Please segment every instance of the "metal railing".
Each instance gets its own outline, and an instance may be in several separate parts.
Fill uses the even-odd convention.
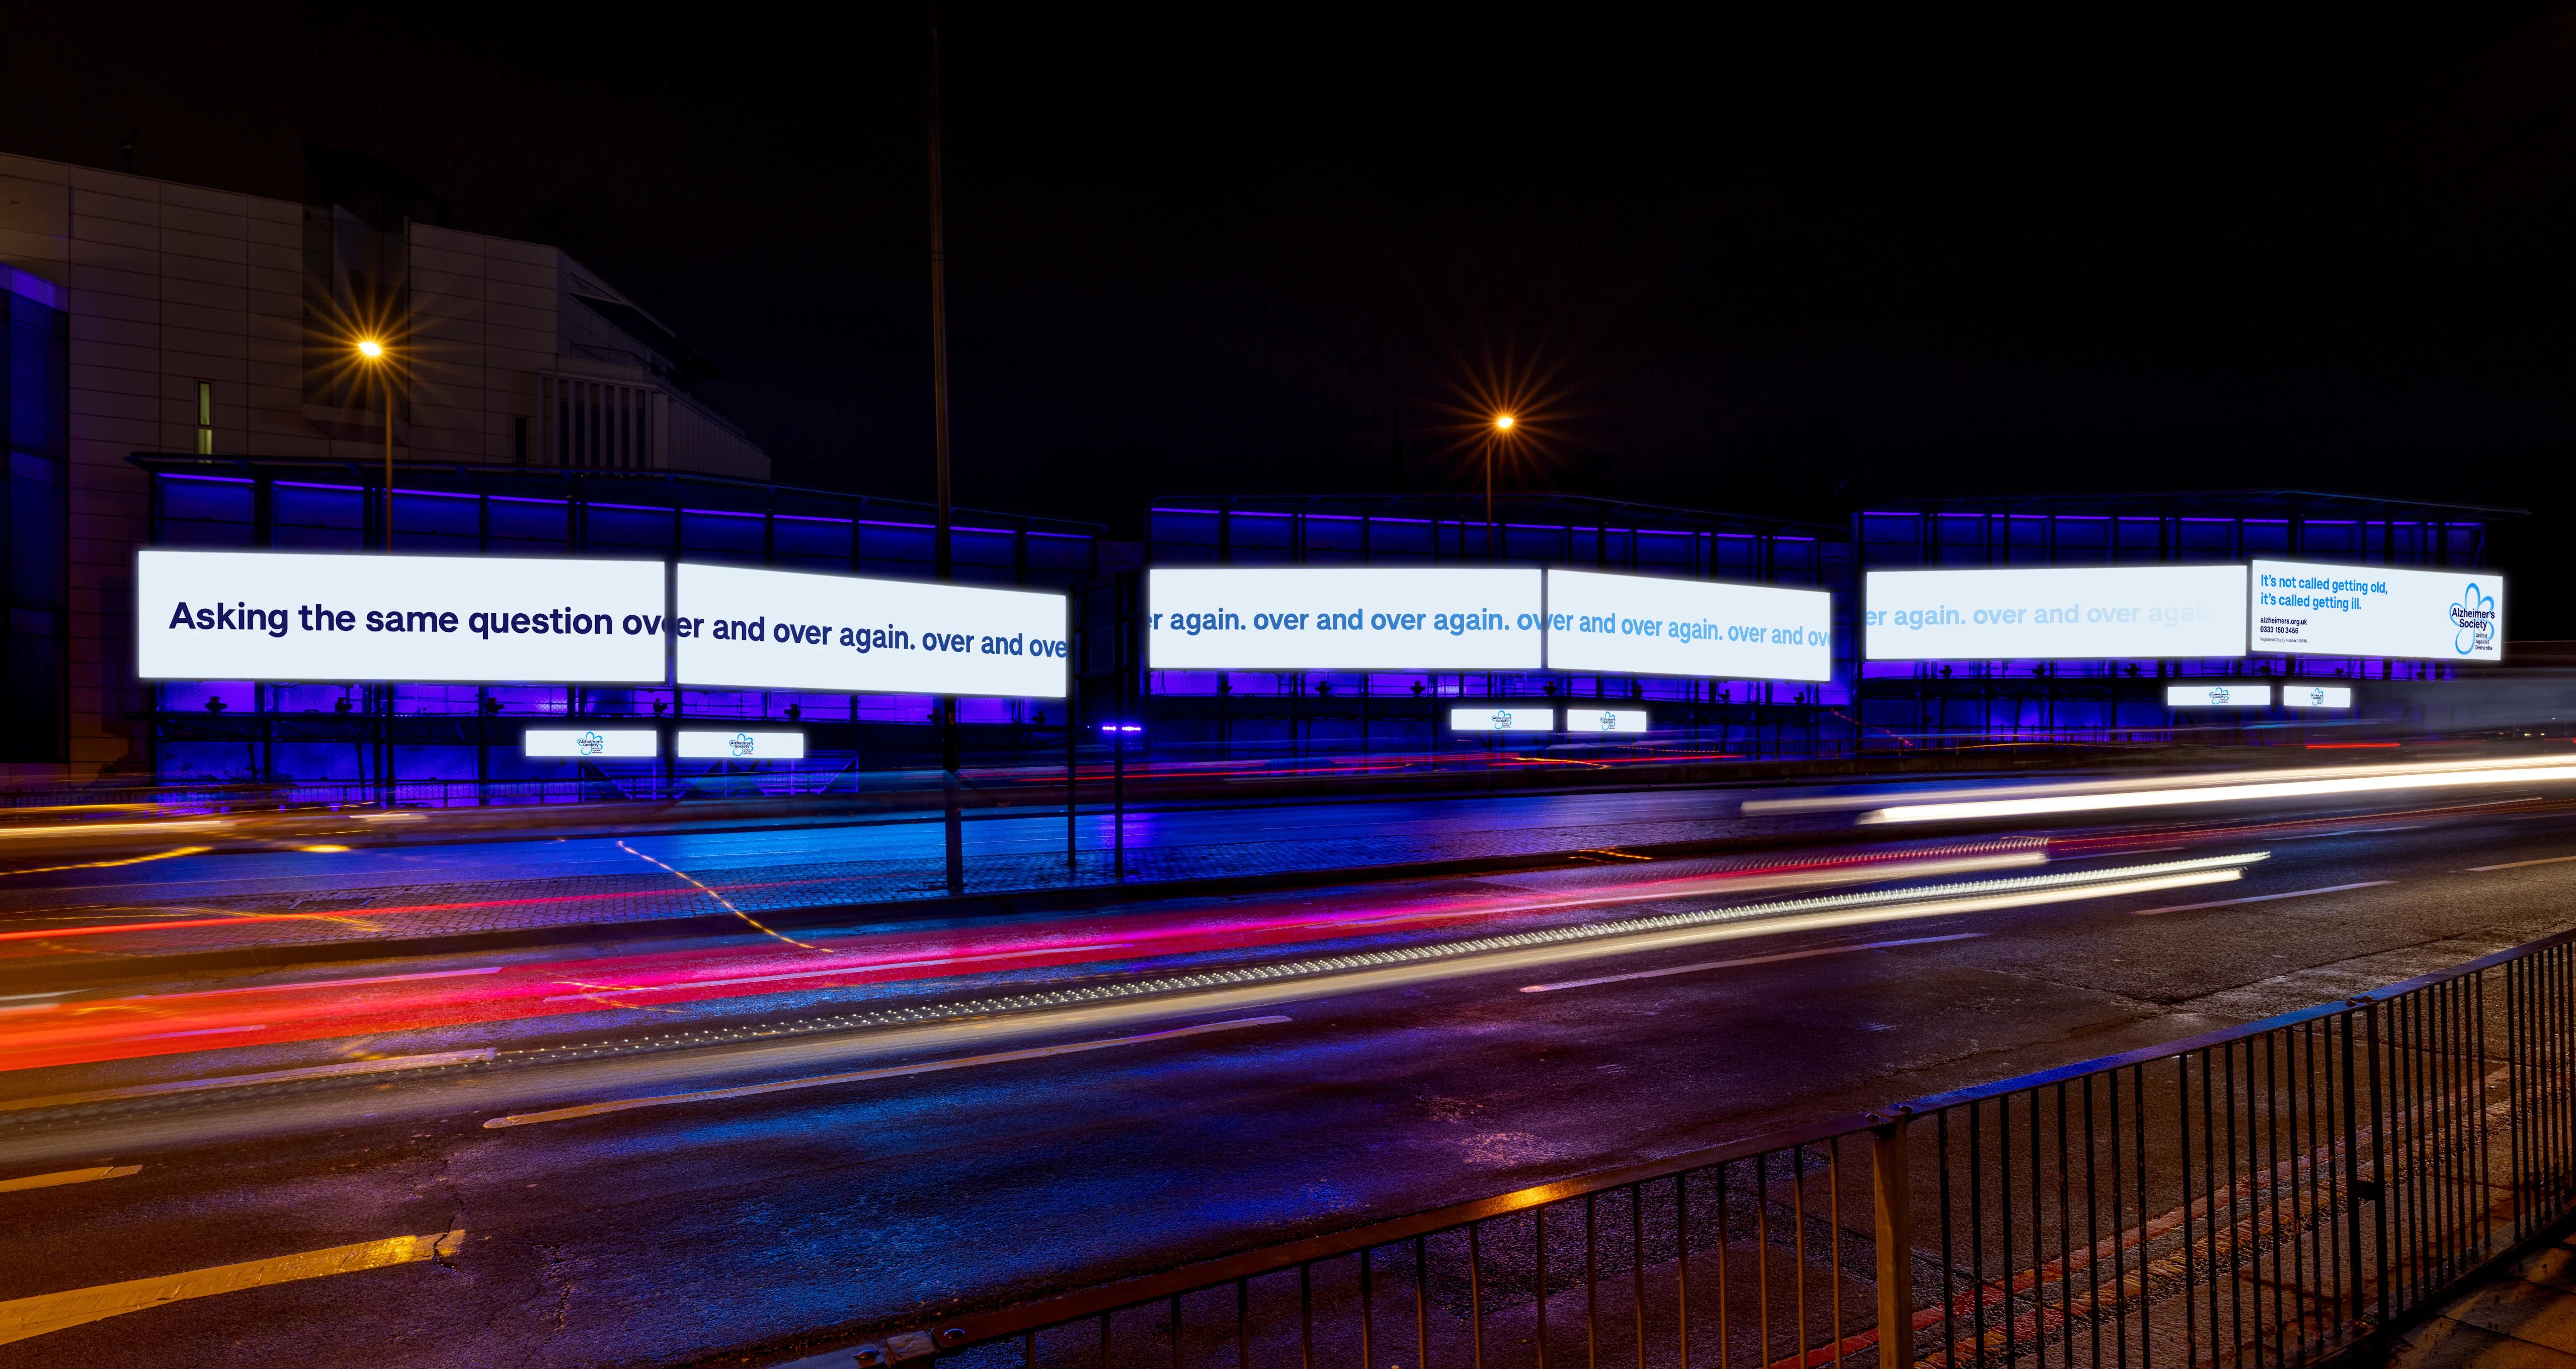
[[[2576,933],[2567,933],[2332,1005],[1809,1128],[1510,1193],[1017,1305],[954,1316],[857,1348],[860,1365],[940,1360],[962,1366],[1352,1366],[1356,1369],[1604,1365],[1793,1369],[1864,1365],[1992,1369],[2306,1364],[2390,1333],[2437,1305],[2448,1290],[2576,1208]]]

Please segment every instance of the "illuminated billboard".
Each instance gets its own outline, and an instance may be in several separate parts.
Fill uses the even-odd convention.
[[[532,728],[526,730],[523,740],[523,754],[531,758],[620,759],[654,758],[659,755],[659,735],[652,729],[578,728]]]
[[[2497,662],[2502,660],[2505,586],[2493,572],[2424,570],[2259,560],[2252,563],[2253,650],[2289,654]]]
[[[1549,570],[1546,585],[1548,618],[1548,669],[1635,675],[1822,681],[1831,679],[1831,596],[1823,591],[1569,570]]]
[[[1058,593],[683,563],[678,568],[674,621],[677,683],[685,686],[1061,699],[1068,692],[1066,598]]]
[[[1941,570],[1872,570],[1865,575],[1863,622],[1865,655],[1872,660],[2110,659],[2117,658],[2232,658],[2246,655],[2247,571],[2242,565],[2221,566],[2051,567]]]
[[[2271,685],[2214,682],[2209,684],[2169,685],[2165,692],[2165,703],[2172,708],[2233,708],[2268,707],[2272,700]]]
[[[2349,709],[2353,703],[2353,689],[2348,686],[2318,686],[2287,684],[2282,687],[2282,702],[2285,707],[2297,709]]]
[[[137,553],[137,674],[147,680],[369,681],[484,683],[532,682],[658,685],[665,680],[665,570],[660,561],[148,549]]]
[[[1494,704],[1474,707],[1458,707],[1450,709],[1450,729],[1456,732],[1547,732],[1556,729],[1556,711],[1551,707],[1513,704]]]
[[[1589,734],[1639,734],[1649,731],[1649,713],[1644,709],[1630,709],[1569,707],[1564,712],[1564,730],[1570,733]]]
[[[1154,568],[1148,572],[1148,665],[1154,670],[1429,671],[1534,670],[1542,667],[1542,579],[1537,569],[1308,567]]]
[[[760,760],[801,760],[806,757],[805,735],[802,731],[720,730],[679,730],[675,736],[675,755],[685,759]]]

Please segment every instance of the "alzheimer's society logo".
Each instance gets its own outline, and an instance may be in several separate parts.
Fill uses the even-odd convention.
[[[2497,617],[2493,596],[2483,593],[2477,582],[2469,582],[2459,602],[2449,607],[2448,613],[2455,627],[2455,652],[2465,656],[2493,647]]]
[[[605,739],[596,731],[587,731],[576,737],[576,747],[581,756],[598,756],[605,750]]]
[[[756,741],[749,733],[736,733],[727,743],[733,756],[740,757],[749,757],[755,754]]]
[[[2209,702],[2214,705],[2226,705],[2231,701],[2232,695],[2230,690],[2223,686],[2215,686],[2210,689],[2208,694]]]

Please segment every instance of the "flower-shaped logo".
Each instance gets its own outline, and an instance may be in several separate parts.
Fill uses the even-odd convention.
[[[729,742],[729,749],[736,757],[748,757],[753,755],[756,749],[756,741],[749,733],[743,732],[735,735]]]
[[[2448,613],[2455,626],[2455,651],[2463,656],[2491,647],[2495,641],[2496,621],[2495,601],[2492,595],[2484,593],[2476,582],[2469,582],[2460,601],[2449,608]]]

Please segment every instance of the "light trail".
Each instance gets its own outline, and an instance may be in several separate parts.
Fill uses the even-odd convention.
[[[2576,781],[2576,763],[2560,762],[2544,765],[2497,765],[2440,769],[2411,768],[2405,773],[2226,783],[2172,783],[2162,787],[2109,792],[1948,800],[1899,804],[1863,812],[1856,821],[1866,824],[1931,822],[1986,818],[2051,815],[2215,803],[2364,794],[2402,790],[2500,784],[2525,785]]]
[[[1737,898],[1790,886],[1913,879],[2029,868],[2045,859],[2039,842],[2013,841],[1934,848],[1938,858],[1878,853],[1716,871],[1627,878],[1567,896],[1427,898],[1409,909],[1372,898],[1334,909],[1293,906],[1067,918],[1050,925],[894,933],[824,942],[829,960],[769,943],[438,971],[114,997],[74,998],[12,1005],[0,1041],[0,1072],[227,1047],[360,1037],[601,1012],[604,1007],[668,1008],[790,993],[827,1001],[837,993],[922,981],[1040,971],[1059,978],[1119,963],[1171,973],[1188,958],[1351,939],[1411,938],[1474,921],[1495,922],[1686,898]],[[2118,872],[2085,871],[2034,877],[2049,882],[2093,883]],[[1877,901],[1925,896],[1916,890],[1828,897]],[[1601,924],[1579,923],[1562,930],[1578,935]],[[1646,876],[1656,866],[1626,867]]]
[[[1740,809],[1748,815],[1874,810],[1891,814],[1900,810],[1928,810],[1944,816],[1982,816],[1978,811],[1946,812],[1984,803],[2066,805],[1996,809],[1993,815],[2108,809],[2296,795],[2379,791],[2482,783],[2551,782],[2576,777],[2576,763],[2560,756],[2528,756],[2473,762],[2454,761],[2271,769],[2219,774],[2068,781],[2016,786],[1978,786],[1892,794],[1886,791],[1745,800]],[[1933,817],[1861,819],[1865,821],[1925,821]],[[2278,785],[2324,785],[2328,788],[2277,790]],[[2198,797],[2177,799],[2175,793]]]

